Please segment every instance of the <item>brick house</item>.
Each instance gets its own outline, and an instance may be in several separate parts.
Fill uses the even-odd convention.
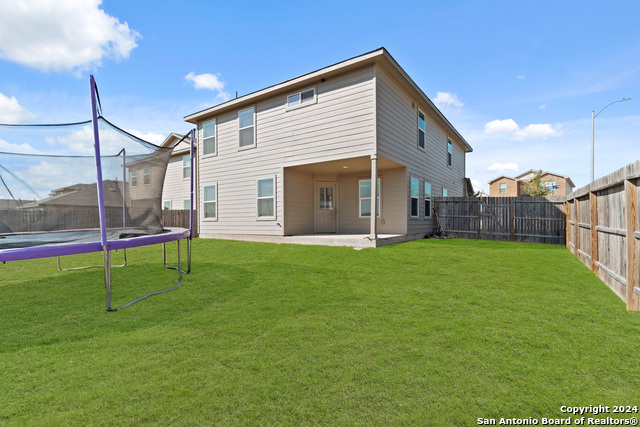
[[[513,178],[505,176],[500,176],[489,182],[490,186],[490,197],[519,197],[525,195],[523,188],[523,184],[534,178],[538,171],[532,169]],[[551,192],[549,195],[558,197],[565,197],[573,191],[574,184],[569,177],[546,171],[542,173],[541,180],[542,184],[549,188]]]

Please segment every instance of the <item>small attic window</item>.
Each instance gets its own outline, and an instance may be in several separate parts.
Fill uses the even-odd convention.
[[[289,95],[287,98],[287,108],[295,108],[306,105],[313,104],[317,102],[315,88],[311,88]]]

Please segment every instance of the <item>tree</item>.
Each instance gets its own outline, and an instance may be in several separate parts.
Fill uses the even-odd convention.
[[[549,190],[546,186],[542,185],[542,170],[539,170],[531,180],[522,184],[522,195],[532,197],[545,197],[549,194]]]

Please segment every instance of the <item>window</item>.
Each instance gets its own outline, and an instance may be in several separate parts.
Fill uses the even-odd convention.
[[[191,176],[191,162],[190,155],[185,155],[182,157],[183,171],[183,178],[188,180]]]
[[[143,171],[143,181],[144,185],[149,185],[150,183],[150,167],[149,165],[145,165]]]
[[[499,186],[499,193],[503,194],[507,192],[507,184],[505,183],[500,183]]]
[[[275,178],[257,179],[257,214],[258,218],[271,219],[275,219]]]
[[[555,180],[552,180],[548,181],[541,181],[541,185],[546,188],[551,189],[551,187],[555,186]]]
[[[316,99],[315,88],[311,88],[294,94],[289,95],[287,98],[287,107],[289,108],[294,107],[316,103]]]
[[[133,187],[137,186],[137,168],[131,168],[130,173],[130,178],[131,186]]]
[[[203,123],[203,155],[216,154],[216,119]]]
[[[411,178],[411,192],[410,197],[411,195],[410,217],[419,217],[419,180],[415,178]]]
[[[319,210],[334,210],[333,199],[333,187],[319,187],[319,198],[320,196],[319,205]]]
[[[448,146],[447,151],[448,149],[447,158],[447,162],[448,166],[452,166],[452,143],[450,139],[448,141]]]
[[[190,210],[191,208],[191,206],[190,199],[187,199],[183,200],[183,209],[186,210]]]
[[[204,219],[217,219],[217,184],[206,186],[204,188],[204,196],[203,200],[204,206]]]
[[[448,197],[448,190],[445,188],[443,188],[443,197]]]
[[[170,200],[168,201],[164,201],[163,204],[163,210],[170,210],[171,208],[171,202]]]
[[[239,137],[239,147],[242,148],[247,147],[251,147],[255,146],[255,128],[254,124],[255,120],[255,110],[253,106],[251,108],[243,110],[238,113]]]
[[[424,185],[424,204],[425,212],[424,214],[426,218],[430,218],[431,216],[431,184],[425,182]]]
[[[424,113],[421,112],[423,111],[418,110],[418,147],[425,149],[425,117]]]
[[[359,217],[371,217],[372,206],[371,205],[371,179],[363,179],[359,181]],[[381,185],[381,181],[379,177],[377,180],[376,203],[377,218],[380,216],[380,203]]]

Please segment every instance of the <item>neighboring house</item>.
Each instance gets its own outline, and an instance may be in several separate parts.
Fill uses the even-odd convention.
[[[532,169],[524,173],[513,178],[501,176],[489,182],[490,186],[490,193],[492,197],[517,197],[525,195],[522,187],[523,183],[527,182],[534,178],[538,171]],[[549,172],[543,172],[541,176],[541,183],[550,190],[549,196],[556,196],[565,197],[573,191],[574,184],[570,178],[565,176]]]
[[[48,197],[41,200],[33,201],[21,205],[23,209],[53,210],[86,209],[98,209],[98,197],[95,183],[89,184],[84,184],[80,183],[51,191]],[[104,180],[103,182],[104,204],[107,209],[117,209],[122,210],[123,202],[122,181]]]
[[[198,125],[198,154],[199,228],[201,237],[245,239],[278,241],[278,237],[318,234],[359,234],[375,242],[379,234],[394,234],[404,240],[420,238],[433,229],[431,198],[445,196],[466,196],[469,190],[465,177],[465,154],[472,151],[471,147],[385,49],[381,48],[371,52],[295,78],[187,116],[186,121]]]
[[[166,170],[165,181],[162,194],[162,208],[165,210],[186,210],[190,209],[191,186],[190,185],[191,166],[190,157],[190,139],[188,138],[182,141],[183,135],[172,133],[162,144],[163,147],[171,147],[177,144],[174,148]],[[196,161],[196,152],[194,149],[194,174],[197,173]],[[194,209],[198,208],[197,207],[194,199]],[[196,178],[193,179],[197,182]]]

